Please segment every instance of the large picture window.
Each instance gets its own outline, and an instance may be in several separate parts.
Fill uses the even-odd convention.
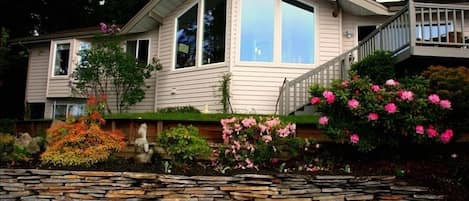
[[[214,0],[205,0],[203,22],[204,20],[203,35],[203,51],[202,64],[208,64],[213,63],[224,62],[225,52],[225,40],[226,18],[226,1]]]
[[[314,9],[311,7],[299,2],[289,0],[289,1],[284,0],[281,4],[282,16],[282,63],[299,63],[310,64],[314,63],[314,18]]]
[[[255,62],[274,62],[302,64],[313,64],[315,60],[315,12],[313,7],[296,0],[243,0],[241,7],[241,31],[240,54],[240,61]],[[280,48],[279,52],[274,52],[274,47]]]
[[[55,49],[53,70],[54,76],[61,76],[68,75],[69,68],[70,50],[70,43],[59,43],[55,45]]]
[[[196,58],[196,53],[197,31],[197,20],[198,4],[196,4],[177,19],[176,40],[176,64],[175,69],[187,67],[195,66]]]
[[[193,6],[179,16],[176,21],[175,69],[190,67],[215,63],[224,62],[225,60],[226,11],[226,0],[199,0],[196,5]],[[200,4],[204,9],[198,10]],[[199,20],[202,24],[201,26],[197,25]],[[197,42],[200,37],[201,41]]]
[[[272,62],[273,60],[274,29],[275,5],[275,0],[242,0],[241,27],[241,61],[255,61]]]
[[[149,40],[128,40],[126,43],[126,52],[134,56],[136,56],[135,57],[139,63],[148,64],[149,52]]]

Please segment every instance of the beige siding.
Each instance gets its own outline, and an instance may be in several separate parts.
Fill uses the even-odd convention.
[[[145,98],[140,102],[133,106],[129,108],[129,112],[150,112],[154,111],[155,105],[155,94],[156,80],[157,72],[154,72],[150,78],[145,81],[145,83],[147,87],[145,90]],[[129,39],[148,39],[150,40],[150,44],[149,55],[150,63],[152,58],[158,58],[158,29],[155,28],[155,29],[149,32],[144,33],[129,37]]]
[[[66,78],[49,78],[49,82],[48,86],[47,97],[50,98],[70,97],[71,95],[70,79]]]
[[[345,52],[349,50],[358,45],[358,26],[380,25],[381,24],[389,17],[385,16],[357,16],[347,13],[343,13],[342,18],[342,28],[343,32],[349,31],[353,33],[353,37],[351,38],[347,38],[343,33],[342,36],[342,52]]]
[[[282,85],[284,78],[291,80],[329,60],[339,55],[341,48],[340,42],[341,38],[340,23],[340,17],[333,17],[332,14],[334,7],[326,1],[314,0],[308,1],[315,7],[316,25],[316,50],[315,57],[316,63],[312,65],[294,65],[272,64],[252,64],[239,62],[239,56],[240,11],[241,13],[239,1],[233,5],[233,22],[236,23],[233,27],[232,37],[235,42],[231,52],[235,55],[236,60],[232,68],[233,77],[232,80],[232,103],[236,112],[245,113],[252,113],[269,114],[274,113],[276,103],[279,93],[279,87]]]
[[[29,62],[28,67],[26,88],[26,92],[25,96],[26,102],[33,103],[45,102],[46,98],[46,93],[48,73],[49,53],[49,46],[40,46],[36,47],[32,47],[29,56]]]
[[[224,73],[228,73],[229,51],[226,52],[226,59],[225,63],[216,64],[212,64],[208,66],[203,66],[174,70],[174,64],[175,25],[176,17],[180,15],[186,9],[193,5],[194,1],[191,0],[182,5],[168,16],[164,18],[163,24],[160,28],[160,42],[159,57],[163,66],[163,70],[158,73],[157,96],[157,107],[160,108],[174,106],[178,106],[191,105],[196,107],[201,110],[208,106],[209,111],[214,112],[220,110],[219,98],[217,87]],[[226,36],[227,51],[229,50],[230,42],[229,35]],[[226,13],[230,13],[230,1],[228,1],[228,8]],[[230,33],[230,23],[227,23],[227,32]],[[228,14],[227,21],[232,18]]]

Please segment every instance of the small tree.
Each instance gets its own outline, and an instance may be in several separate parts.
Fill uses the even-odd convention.
[[[82,58],[74,74],[76,91],[81,94],[87,96],[107,97],[107,94],[112,90],[115,95],[115,103],[117,112],[122,112],[128,109],[128,107],[134,105],[142,100],[145,96],[145,80],[151,77],[153,71],[161,69],[160,61],[153,58],[151,64],[140,62],[132,55],[125,52],[121,45],[122,41],[120,37],[114,34],[119,30],[114,25],[107,29],[105,24],[101,24],[101,28],[105,35],[96,36],[91,49],[86,50],[82,50],[79,54]],[[106,98],[105,103],[108,113],[112,113]]]

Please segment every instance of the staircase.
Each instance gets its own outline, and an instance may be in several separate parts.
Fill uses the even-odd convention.
[[[312,110],[304,107],[310,103],[310,98],[309,87],[313,84],[319,84],[323,86],[329,86],[333,80],[339,79],[343,80],[348,78],[348,71],[352,63],[356,62],[378,50],[391,51],[398,62],[409,58],[414,55],[418,56],[441,57],[450,57],[469,58],[469,28],[465,21],[469,21],[469,6],[450,4],[441,4],[416,2],[409,0],[409,3],[401,10],[391,17],[363,40],[355,47],[310,71],[292,80],[285,80],[279,91],[279,95],[276,107],[276,111],[281,115],[300,114],[306,114],[305,110]],[[449,30],[452,25],[452,31],[444,31],[440,28],[434,31],[431,24],[425,24],[428,20],[433,21]],[[417,34],[427,32],[429,36],[438,36],[435,38],[426,38],[424,34]]]

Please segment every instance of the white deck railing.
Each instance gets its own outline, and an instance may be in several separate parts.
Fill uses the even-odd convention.
[[[363,40],[357,46],[291,81],[286,80],[280,88],[278,102],[276,108],[281,115],[288,115],[308,104],[310,100],[309,87],[313,84],[319,84],[327,87],[334,79],[347,79],[349,69],[352,62],[356,62],[378,50],[386,50],[396,54],[409,48],[416,46],[459,47],[467,47],[468,43],[469,30],[467,17],[469,17],[469,6],[422,3],[415,3],[412,0],[401,10],[391,17]]]

